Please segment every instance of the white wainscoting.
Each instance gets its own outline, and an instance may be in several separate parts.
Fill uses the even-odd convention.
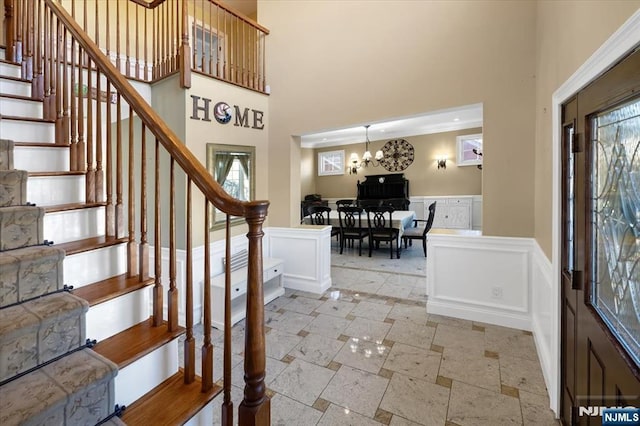
[[[558,301],[560,297],[560,289],[554,288],[553,271],[551,262],[546,256],[535,239],[532,246],[533,254],[532,275],[530,284],[531,302],[531,316],[532,330],[546,385],[549,393],[550,401],[557,401],[559,397],[558,393],[560,377],[560,365],[559,330],[560,325]]]
[[[454,235],[439,235],[436,230],[428,239],[427,276],[427,312],[532,331],[546,386],[549,392],[551,408],[556,412],[560,375],[559,320],[559,291],[554,282],[552,264],[534,239],[482,236]]]
[[[320,294],[327,290],[331,285],[331,226],[320,226],[304,225],[299,227],[289,228],[270,227],[266,236],[270,250],[271,256],[284,260],[283,284],[287,288]]]
[[[480,236],[450,235],[440,235],[432,233],[428,241],[427,276],[427,312],[526,330],[531,330],[531,319],[529,285],[531,274],[531,254],[532,240],[528,238],[515,238]]]

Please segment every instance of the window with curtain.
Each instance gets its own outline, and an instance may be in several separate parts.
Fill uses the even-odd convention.
[[[251,146],[230,145],[218,144],[207,144],[207,168],[214,178],[223,188],[228,194],[237,199],[245,201],[254,199],[255,147]],[[217,229],[224,227],[225,218],[225,214],[221,211],[217,209],[212,209],[212,216],[210,219],[210,228]],[[232,224],[245,222],[243,218],[232,218]]]

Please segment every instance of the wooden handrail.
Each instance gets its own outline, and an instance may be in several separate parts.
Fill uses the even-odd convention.
[[[241,12],[234,8],[224,4],[216,0],[205,0],[230,13],[243,21],[259,30],[264,33],[268,35],[270,30],[262,26],[252,19],[248,17]],[[144,0],[129,0],[132,2],[144,7],[148,9],[154,9],[168,0],[155,0],[148,2]]]
[[[198,159],[181,142],[177,135],[169,128],[163,120],[148,104],[126,79],[112,64],[61,5],[53,0],[44,0],[74,37],[90,59],[98,66],[111,83],[132,108],[169,153],[203,193],[207,199],[211,202],[220,210],[227,214],[249,218],[265,218],[269,202],[265,200],[253,201],[239,201],[230,196],[216,183],[211,175]]]

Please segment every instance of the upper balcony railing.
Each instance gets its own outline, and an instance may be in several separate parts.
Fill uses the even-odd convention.
[[[182,87],[190,87],[190,75],[192,71],[260,92],[265,92],[265,38],[269,31],[251,19],[215,0],[117,0],[113,1],[89,0],[61,0],[61,4],[80,25],[122,74],[129,78],[151,82],[180,71]],[[20,41],[16,46],[8,46],[7,58],[18,62],[34,56],[35,43],[29,43],[28,25],[18,22],[13,25],[14,39]],[[16,6],[27,4],[19,1]],[[21,14],[27,20],[28,13]]]

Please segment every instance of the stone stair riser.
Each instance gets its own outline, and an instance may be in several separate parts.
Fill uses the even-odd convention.
[[[6,79],[0,77],[0,93],[4,94],[24,96],[31,97],[31,83]],[[3,138],[8,136],[3,134]]]
[[[0,207],[23,205],[27,204],[27,191],[28,173],[23,170],[8,170],[4,171],[0,171]]]
[[[41,247],[32,247],[0,253],[0,308],[12,304],[47,294],[62,289],[64,285],[63,280],[63,267],[64,251],[54,247],[39,246]]]
[[[126,272],[126,247],[124,243],[116,246],[107,247],[99,249],[66,256],[64,262],[64,271],[73,271],[73,274],[66,273],[65,282],[77,288],[91,283],[101,281],[114,276],[120,275]]]
[[[47,206],[85,202],[86,197],[85,190],[85,177],[82,175],[74,175],[70,176],[30,176],[27,182],[27,196],[29,201],[39,206]]]
[[[0,380],[5,380],[34,367],[82,346],[86,338],[84,314],[88,311],[88,303],[84,300],[67,293],[57,293],[23,303],[0,310]]]
[[[58,148],[19,146],[14,148],[14,160],[15,168],[24,170],[28,170],[32,172],[48,172],[69,171],[69,148]]]
[[[147,320],[151,315],[150,300],[150,296],[151,287],[146,287],[126,294],[114,299],[92,306],[86,317],[88,337],[101,341],[125,330],[141,322]]]
[[[0,250],[9,250],[37,245],[43,243],[43,229],[42,225],[45,212],[43,208],[28,206],[16,206],[0,209]]]
[[[2,137],[17,141],[38,142],[55,141],[55,126],[53,123],[45,122],[36,122],[25,120],[2,119],[0,123],[2,127]]]
[[[104,235],[105,231],[105,211],[104,207],[91,208],[54,212],[48,212],[44,218],[44,240],[52,241],[57,244]]]
[[[29,101],[5,97],[1,97],[0,100],[0,115],[17,116],[22,117],[35,118],[39,119],[43,118],[43,104],[39,101]]]

